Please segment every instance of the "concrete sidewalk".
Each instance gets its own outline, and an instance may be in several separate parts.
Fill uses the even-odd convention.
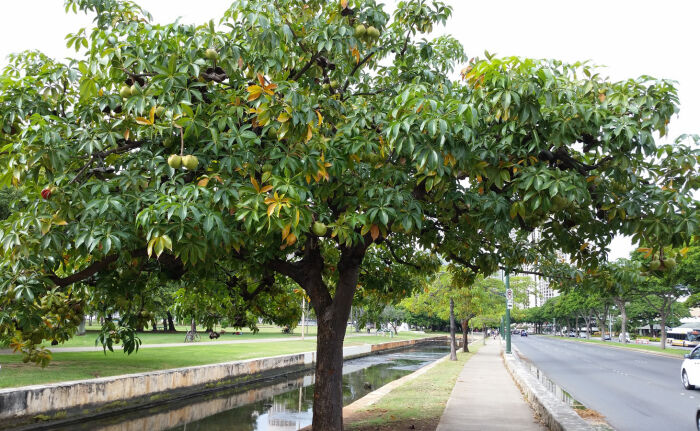
[[[488,339],[488,344],[482,347],[465,365],[457,380],[436,431],[506,431],[510,430],[527,431],[546,431],[545,427],[535,419],[534,412],[527,403],[506,369],[501,356],[501,342]]]

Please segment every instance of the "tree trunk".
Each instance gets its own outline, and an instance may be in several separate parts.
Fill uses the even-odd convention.
[[[661,344],[661,348],[664,349],[666,348],[666,321],[667,317],[665,312],[660,313],[660,323],[661,329],[660,327]]]
[[[621,329],[620,334],[621,338],[619,339],[621,343],[626,344],[627,342],[626,338],[627,328],[627,317],[625,303],[625,299],[615,299],[615,303],[620,311],[621,315]]]
[[[173,321],[173,317],[170,312],[171,311],[167,311],[168,331],[171,332],[176,332],[176,330],[175,325]]]
[[[311,236],[307,239],[302,265],[295,266],[284,263],[278,265],[282,273],[287,273],[307,292],[316,313],[318,325],[316,363],[312,426],[312,431],[343,431],[343,418],[342,413],[343,403],[342,380],[343,358],[343,343],[353,299],[359,278],[360,267],[368,246],[360,245],[349,247],[341,246],[341,255],[337,266],[338,276],[338,283],[335,290],[335,295],[331,297],[330,290],[323,280],[322,275],[324,263],[317,238]]]
[[[191,330],[194,334],[196,331],[196,325],[195,320],[196,319],[192,318],[190,324],[190,332]]]
[[[168,331],[168,322],[166,318],[164,316],[163,321],[163,331],[166,332]]]
[[[463,352],[469,352],[468,345],[469,341],[468,340],[468,333],[469,327],[467,318],[462,320],[463,341]]]
[[[450,361],[457,361],[456,349],[455,328],[454,305],[454,301],[451,297],[450,302]]]
[[[319,321],[317,339],[315,381],[312,428],[315,431],[327,430],[342,431],[343,427],[342,409],[343,405],[342,392],[343,342],[346,327],[345,322],[341,322],[333,316],[330,310],[325,313],[318,313]]]

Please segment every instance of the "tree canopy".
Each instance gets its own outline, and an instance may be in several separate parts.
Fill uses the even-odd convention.
[[[28,204],[0,223],[0,333],[41,363],[48,354],[34,349],[38,337],[57,337],[58,326],[68,336],[89,290],[104,283],[117,283],[127,267],[186,282],[187,288],[223,289],[248,310],[268,297],[283,298],[289,291],[276,287],[281,277],[296,283],[307,293],[320,323],[314,428],[343,429],[338,378],[345,327],[358,284],[388,296],[409,294],[406,283],[388,281],[396,272],[436,270],[437,254],[477,274],[490,274],[500,266],[514,267],[560,249],[583,267],[598,264],[615,232],[636,236],[658,248],[660,244],[682,246],[698,228],[698,213],[689,191],[697,187],[698,152],[688,140],[659,146],[654,135],[663,135],[679,101],[672,82],[648,77],[612,82],[591,64],[515,58],[468,58],[461,44],[449,35],[430,39],[425,33],[450,17],[451,9],[440,1],[400,1],[392,17],[375,0],[243,0],[233,3],[217,24],[154,24],[147,12],[128,0],[65,0],[66,8],[95,14],[95,26],[68,36],[78,58],[60,62],[35,51],[14,55],[0,78],[0,183],[22,188]],[[543,233],[536,249],[516,243],[537,227]],[[67,320],[48,298],[53,296],[74,310]],[[380,278],[373,269],[380,265],[399,268]],[[459,81],[450,74],[464,65]],[[289,315],[279,301],[279,318]]]

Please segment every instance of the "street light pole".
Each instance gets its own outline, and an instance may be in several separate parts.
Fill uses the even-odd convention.
[[[506,293],[506,302],[505,325],[506,348],[505,353],[510,355],[511,351],[511,341],[510,318],[510,306],[508,296]],[[509,278],[509,270],[506,270],[505,277],[505,282],[506,292],[510,291]]]

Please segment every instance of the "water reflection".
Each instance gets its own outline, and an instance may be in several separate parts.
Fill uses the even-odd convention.
[[[193,431],[205,430],[248,431],[296,431],[311,424],[314,383],[313,372],[230,389],[164,404],[150,409],[136,410],[111,418],[71,425],[64,429],[79,430],[127,431],[146,430],[151,431],[170,430]],[[408,374],[446,354],[447,348],[443,346],[425,346],[345,361],[343,373],[343,403],[347,405],[389,382]]]

